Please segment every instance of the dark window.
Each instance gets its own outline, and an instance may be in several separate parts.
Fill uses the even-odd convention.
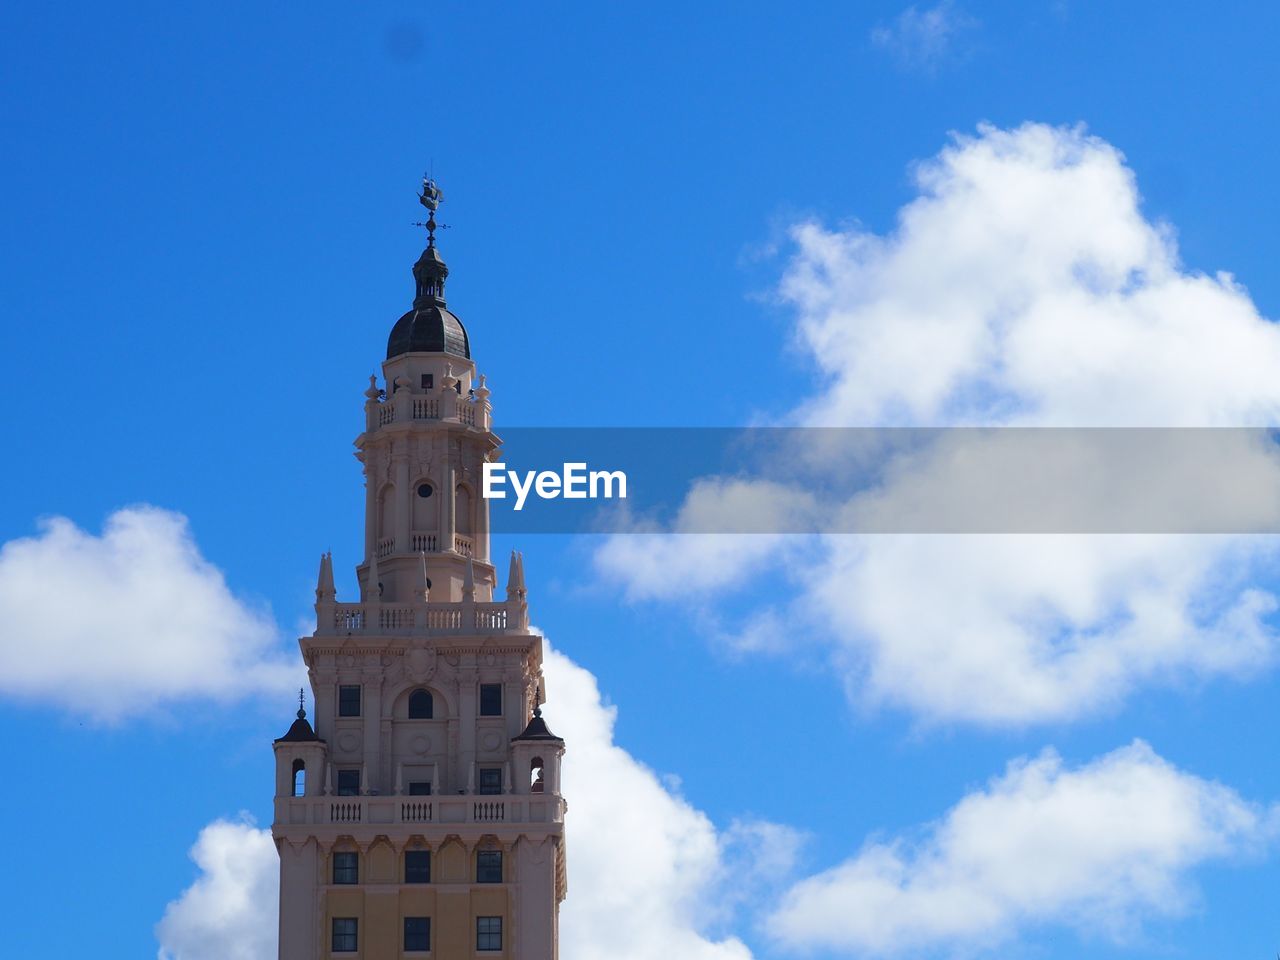
[[[502,684],[480,684],[480,716],[502,716]]]
[[[483,850],[477,852],[477,868],[476,883],[502,883],[502,850]]]
[[[432,793],[430,781],[410,781],[408,792],[410,796],[428,796]]]
[[[404,951],[430,951],[430,917],[405,917],[404,922]]]
[[[421,483],[417,489],[417,495],[422,498],[427,498],[433,495],[433,487],[428,483]]]
[[[458,380],[455,384],[455,391],[459,396],[461,393],[461,384]]]
[[[360,792],[360,769],[343,769],[338,771],[338,796],[357,796]]]
[[[332,952],[356,952],[358,948],[357,931],[357,918],[332,918]]]
[[[358,884],[358,852],[334,852],[333,857],[333,884]]]
[[[405,851],[405,883],[430,883],[430,851]]]
[[[292,796],[297,797],[305,796],[305,763],[300,759],[296,759],[292,765],[293,782],[292,787]]]
[[[414,691],[409,698],[408,715],[410,719],[431,719],[433,715],[433,697],[428,691],[419,689]]]
[[[340,685],[339,690],[339,717],[359,717],[361,712],[361,689],[359,685]]]
[[[481,951],[500,951],[502,947],[502,917],[477,917],[476,926],[476,950]]]
[[[480,768],[479,773],[478,793],[482,795],[500,795],[502,791],[502,768]]]
[[[421,374],[421,389],[433,389],[433,374]]]

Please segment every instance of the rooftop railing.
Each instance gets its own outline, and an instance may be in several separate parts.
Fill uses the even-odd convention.
[[[499,602],[472,602],[395,604],[333,603],[317,605],[318,620],[316,636],[364,635],[461,635],[527,631],[527,608],[517,601],[508,600]]]

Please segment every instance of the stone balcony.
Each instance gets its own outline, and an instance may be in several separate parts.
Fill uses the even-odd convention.
[[[565,807],[564,799],[553,794],[509,794],[495,797],[472,795],[418,797],[400,796],[313,796],[276,798],[275,819],[277,824],[389,825],[404,824],[484,824],[507,823],[550,824],[563,822]]]
[[[498,602],[476,602],[388,604],[378,603],[317,603],[317,637],[338,636],[449,636],[484,635],[500,633],[522,634],[528,631],[527,606],[517,599]]]
[[[380,401],[375,400],[368,403],[366,431],[372,433],[392,425],[426,421],[453,422],[483,430],[490,430],[490,411],[487,403],[479,402],[457,395],[454,391],[444,390],[431,393],[413,393],[408,390],[399,390],[390,398]]]

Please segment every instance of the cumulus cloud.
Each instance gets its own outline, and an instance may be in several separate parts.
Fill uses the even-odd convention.
[[[949,54],[955,54],[957,40],[976,26],[976,21],[962,11],[950,0],[943,0],[935,6],[922,10],[914,5],[909,6],[888,24],[880,24],[871,31],[871,40],[876,46],[888,51],[902,66],[929,71],[934,70]]]
[[[991,946],[1034,924],[1067,924],[1120,937],[1133,933],[1145,918],[1182,913],[1195,897],[1186,872],[1207,861],[1244,854],[1267,844],[1276,835],[1277,813],[1247,802],[1232,790],[1176,769],[1140,741],[1072,770],[1053,751],[1012,763],[1003,775],[965,797],[916,841],[903,839],[872,843],[843,864],[800,882],[786,893],[767,921],[769,932],[784,945],[800,948],[820,947],[871,955],[961,944]]]
[[[120,510],[109,517],[100,536],[87,532],[61,516],[43,521],[38,535],[11,541],[0,547],[0,604],[6,611],[6,626],[0,637],[0,694],[48,702],[107,721],[194,696],[228,699],[265,689],[288,689],[300,671],[277,650],[277,632],[272,618],[232,595],[221,572],[201,555],[184,516],[147,505]]]
[[[1261,316],[1243,288],[1228,274],[1207,275],[1182,268],[1171,228],[1144,216],[1134,176],[1118,149],[1080,129],[1028,124],[1010,131],[984,125],[975,136],[957,137],[938,157],[916,168],[918,197],[901,210],[895,230],[883,237],[860,229],[832,230],[812,221],[793,228],[796,252],[781,283],[781,296],[796,310],[798,342],[812,355],[826,381],[823,397],[803,410],[818,422],[834,425],[941,425],[958,423],[1084,426],[1269,426],[1280,413],[1280,331]]]
[[[563,767],[563,789],[573,808],[567,824],[570,894],[562,906],[560,932],[561,956],[568,960],[586,960],[606,956],[620,960],[751,960],[752,952],[740,939],[707,928],[728,925],[745,896],[767,889],[791,868],[798,839],[787,827],[756,821],[737,823],[723,833],[646,766],[613,742],[616,708],[603,702],[594,676],[551,648],[544,659],[549,695],[545,710],[546,721],[569,743]],[[203,874],[168,909],[157,929],[161,960],[202,960],[218,956],[244,960],[275,960],[279,867],[270,833],[247,824],[219,821],[204,829],[192,853]],[[736,883],[731,887],[723,882],[732,864]]]
[[[1118,149],[1080,129],[1030,124],[1009,131],[983,126],[975,136],[961,136],[915,172],[919,191],[887,235],[804,222],[792,232],[797,248],[780,285],[781,297],[795,311],[797,344],[812,357],[822,382],[818,394],[788,415],[788,422],[811,426],[1223,427],[1271,424],[1280,414],[1280,328],[1260,315],[1243,288],[1228,275],[1191,272],[1180,263],[1171,228],[1144,216],[1134,178]],[[1139,685],[1257,672],[1275,660],[1274,597],[1258,586],[1276,562],[1273,538],[1171,536],[896,536],[807,540],[804,565],[787,564],[797,547],[775,540],[766,554],[734,555],[735,536],[659,547],[608,543],[599,554],[599,569],[633,595],[707,602],[755,582],[787,577],[794,598],[749,613],[737,632],[751,649],[776,649],[769,634],[824,642],[855,698],[901,705],[927,720],[1011,725],[1066,719],[1114,706]],[[938,484],[940,458],[917,457],[910,470],[886,471],[889,482],[874,497],[903,513]],[[1016,477],[963,491],[1005,506],[1018,499]],[[671,575],[677,552],[727,563],[691,576]]]
[[[257,828],[248,817],[236,821],[218,820],[203,828],[189,854],[201,872],[195,882],[167,907],[162,919],[155,928],[160,945],[158,960],[275,960],[277,953],[279,862],[270,831]]]

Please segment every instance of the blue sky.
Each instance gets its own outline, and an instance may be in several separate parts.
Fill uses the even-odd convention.
[[[808,403],[853,410],[811,337],[871,301],[804,285],[823,236],[796,234],[796,224],[820,224],[826,238],[886,237],[909,252],[920,236],[899,227],[899,211],[925,193],[914,173],[962,133],[980,145],[1033,121],[1070,145],[1074,124],[1124,155],[1090,152],[1099,176],[1130,170],[1142,203],[1118,219],[1168,225],[1185,277],[1231,273],[1260,318],[1280,316],[1274,254],[1280,195],[1271,173],[1280,82],[1273,50],[1280,14],[1270,5],[948,4],[528,5],[481,11],[466,4],[134,5],[49,4],[9,10],[0,37],[4,127],[2,391],[10,456],[0,486],[0,542],[39,535],[39,518],[61,515],[94,536],[117,509],[143,503],[185,515],[198,550],[289,656],[309,617],[317,554],[331,548],[348,594],[360,536],[362,486],[350,444],[360,427],[362,390],[411,291],[409,269],[421,246],[413,192],[426,166],[443,182],[450,303],[466,323],[501,426],[729,426],[787,417]],[[736,935],[757,958],[870,954],[869,938],[814,944],[758,922],[810,878],[857,856],[867,842],[927,843],[932,824],[1006,772],[1006,763],[1053,748],[1078,772],[1140,737],[1180,777],[1223,784],[1267,822],[1280,795],[1280,774],[1267,732],[1277,698],[1269,612],[1260,616],[1259,650],[1224,667],[1187,658],[1126,674],[1122,688],[1076,709],[1032,709],[994,724],[959,706],[931,709],[899,688],[863,682],[898,634],[831,642],[785,604],[804,595],[809,566],[849,571],[810,543],[787,550],[785,578],[748,564],[731,590],[717,580],[693,597],[618,570],[591,540],[537,535],[494,547],[524,549],[534,619],[618,708],[615,741],[710,818],[731,856],[734,821],[776,825],[805,837],[746,903],[719,904],[730,882],[709,871],[687,923],[718,944]],[[166,696],[148,687],[123,719],[103,723],[71,670],[66,682],[0,683],[0,705],[18,789],[6,793],[22,923],[6,935],[14,956],[57,957],[90,946],[103,958],[154,955],[156,921],[197,875],[186,853],[207,823],[243,812],[270,822],[271,747],[292,716],[289,684]],[[1068,893],[1054,910],[1015,902],[990,929],[883,947],[890,956],[1270,956],[1278,947],[1274,829],[1263,824],[1243,838],[1196,839],[1171,893],[1113,904],[1097,891]],[[10,664],[50,649],[40,625],[60,616],[9,588],[22,630],[0,630]],[[1263,383],[1248,370],[1263,355],[1208,333],[1223,348],[1204,389]],[[1193,390],[1152,342],[1146,412]],[[1274,587],[1271,564],[1241,568],[1214,554],[1196,576]],[[894,280],[948,305],[956,292],[931,275],[900,279],[919,259],[904,257]],[[120,641],[116,612],[74,635],[87,649]],[[1067,420],[1071,386],[1052,383],[1037,397]],[[1276,400],[1260,386],[1232,410],[1272,415]],[[1073,621],[1081,636],[1108,635],[1102,614]],[[742,641],[767,612],[774,644]],[[915,412],[946,422],[948,407],[922,403]],[[843,253],[827,264],[884,268]],[[1069,231],[1050,217],[1038,225],[1051,237]]]

